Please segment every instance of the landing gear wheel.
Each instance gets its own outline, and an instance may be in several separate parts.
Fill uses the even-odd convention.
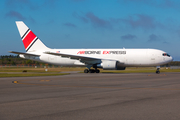
[[[157,68],[156,73],[156,74],[160,74],[160,70],[159,72],[160,68]]]
[[[96,69],[86,69],[85,68],[84,73],[100,73],[100,70]]]
[[[94,69],[90,69],[89,72],[90,73],[94,73],[96,71]]]
[[[88,73],[89,71],[90,70],[86,69],[85,68],[84,73]]]
[[[156,74],[160,74],[160,71],[156,71]]]
[[[97,73],[99,73],[101,71],[97,69],[97,70],[94,71]]]

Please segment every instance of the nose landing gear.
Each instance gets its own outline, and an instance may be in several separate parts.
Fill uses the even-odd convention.
[[[156,74],[160,74],[160,67],[158,65],[156,72]]]

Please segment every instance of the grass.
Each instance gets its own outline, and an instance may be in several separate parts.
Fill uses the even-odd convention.
[[[25,70],[28,72],[42,73],[46,72],[46,73],[55,73],[59,72],[72,71],[83,71],[85,68],[76,67],[78,68],[74,67],[68,67],[54,68],[39,68],[25,67],[19,67],[21,68],[15,67],[1,67],[0,70],[0,72],[21,72]],[[48,71],[47,72],[44,70],[47,69]]]
[[[135,68],[131,67],[129,68],[127,68],[127,69],[123,71],[119,70],[109,70],[106,71],[104,70],[100,72],[104,73],[155,73],[156,69],[156,67],[141,67],[137,68],[133,67]],[[167,68],[169,69],[163,68],[162,69],[161,67],[160,72],[180,72],[180,69],[173,69]]]
[[[2,74],[1,72],[0,77],[26,77],[39,76],[55,76],[62,75],[66,75],[69,73],[65,73],[53,74],[35,74],[37,73],[31,74],[23,74],[25,73],[21,74],[10,74],[4,73]]]
[[[0,77],[22,77],[37,76],[53,76],[62,75],[66,75],[69,73],[61,73],[59,72],[66,71],[74,71],[77,69],[73,68],[69,68],[69,70],[67,67],[62,69],[62,68],[39,68],[23,67],[19,68],[15,67],[1,67],[0,70]],[[45,69],[49,70],[47,71],[45,71]],[[23,71],[27,71],[28,72],[23,72]],[[78,68],[77,70],[79,70]]]
[[[37,76],[48,76],[65,75],[69,73],[61,73],[59,72],[76,71],[80,71],[82,74],[85,68],[77,67],[70,67],[48,68],[40,68],[24,67],[0,67],[0,77],[20,77]],[[125,70],[104,70],[100,69],[101,73],[155,73],[156,69],[156,67],[137,67],[139,68],[133,67],[129,67]],[[180,69],[171,69],[161,68],[160,72],[180,72]],[[47,71],[45,71],[45,69],[49,70]],[[23,71],[27,71],[28,72],[23,72]]]

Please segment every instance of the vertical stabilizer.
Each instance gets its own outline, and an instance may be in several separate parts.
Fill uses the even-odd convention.
[[[16,21],[16,24],[18,29],[23,43],[26,50],[26,52],[28,52],[38,50],[45,50],[49,49],[49,48],[45,46],[35,34],[23,23],[25,22],[20,21]]]

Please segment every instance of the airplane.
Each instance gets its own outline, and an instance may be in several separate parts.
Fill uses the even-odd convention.
[[[165,52],[161,50],[155,49],[124,49],[126,48],[120,49],[52,49],[47,47],[29,28],[25,25],[23,21],[16,21],[16,24],[20,34],[20,36],[24,45],[26,52],[24,52],[8,51],[11,53],[18,54],[22,58],[28,59],[36,61],[55,65],[68,66],[84,67],[88,68],[84,70],[84,73],[98,73],[100,72],[99,68],[102,68],[104,70],[125,70],[127,66],[128,67],[146,67],[157,66],[156,74],[160,74],[160,65],[166,64],[172,61],[173,59],[170,55]]]

